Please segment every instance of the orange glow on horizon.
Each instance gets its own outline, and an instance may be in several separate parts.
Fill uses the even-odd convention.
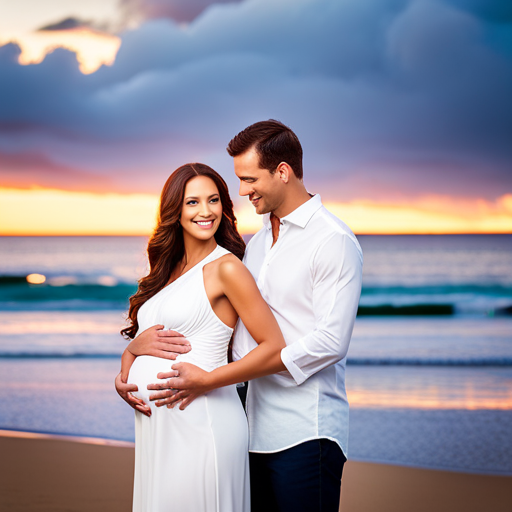
[[[426,197],[416,201],[397,203],[388,203],[365,200],[356,200],[344,203],[324,201],[326,208],[346,223],[357,234],[467,234],[512,233],[512,194],[505,194],[493,203],[483,200],[456,199],[440,196]],[[239,221],[239,227],[242,233],[255,233],[261,226],[261,218],[255,212],[250,203],[246,200],[241,207],[237,209],[237,217]]]
[[[159,198],[157,194],[128,194],[79,192],[37,188],[31,189],[0,188],[0,235],[148,235],[154,230]],[[506,194],[494,202],[482,200],[457,200],[443,196],[429,197],[407,203],[393,204],[359,200],[344,203],[326,202],[326,207],[349,225],[356,234],[433,234],[512,233],[512,194]],[[247,200],[242,199],[239,206],[235,208],[240,232],[244,234],[255,233],[261,226],[261,217],[255,214],[253,207]]]
[[[505,194],[493,203],[484,200],[454,199],[449,197],[437,196],[426,197],[415,201],[395,204],[358,200],[343,204],[328,202],[324,203],[329,210],[344,221],[358,234],[474,234],[497,233],[512,233],[512,194]]]
[[[155,195],[147,194],[101,194],[85,192],[73,192],[50,189],[37,189],[25,190],[0,188],[0,235],[149,235],[155,226],[159,198]]]
[[[0,36],[0,46],[11,42],[17,44],[22,51],[18,63],[22,65],[37,64],[43,61],[46,56],[57,48],[65,48],[75,53],[79,66],[80,71],[84,74],[94,73],[102,65],[112,65],[122,42],[119,37],[84,27],[70,29],[41,31],[29,33],[7,33]]]

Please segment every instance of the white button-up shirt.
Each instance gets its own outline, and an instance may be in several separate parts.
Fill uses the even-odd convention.
[[[323,438],[336,441],[346,456],[348,440],[348,416],[349,410],[345,388],[345,361],[355,320],[362,284],[362,252],[358,241],[348,226],[323,207],[319,194],[315,196],[281,220],[278,240],[272,248],[272,232],[269,214],[264,215],[264,227],[250,240],[243,260],[257,282],[261,293],[278,321],[287,345],[281,352],[281,358],[288,371],[256,379],[249,383],[247,405],[251,452],[277,452],[309,440]],[[233,343],[233,357],[237,361],[257,345],[241,321],[238,322]]]

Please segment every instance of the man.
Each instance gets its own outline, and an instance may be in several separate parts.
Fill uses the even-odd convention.
[[[346,459],[348,435],[348,404],[345,389],[345,360],[355,320],[362,282],[362,253],[356,238],[347,226],[324,208],[318,195],[310,196],[302,181],[302,149],[298,139],[291,129],[276,120],[254,123],[230,140],[227,150],[234,159],[235,172],[240,181],[240,195],[249,197],[258,214],[264,214],[264,226],[248,243],[244,261],[279,323],[287,345],[281,352],[281,359],[287,371],[253,380],[249,384],[246,408],[250,433],[250,459],[252,512],[338,511],[343,466]],[[233,344],[233,359],[241,358],[257,345],[239,321]],[[176,379],[172,373],[163,376],[171,379],[164,385],[156,385],[151,389],[186,389],[194,383]],[[187,402],[182,391],[172,396],[165,391],[154,396],[163,403]],[[179,344],[179,338],[172,337],[167,340]]]

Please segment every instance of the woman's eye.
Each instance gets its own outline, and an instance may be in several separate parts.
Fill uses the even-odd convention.
[[[215,203],[219,202],[220,197],[219,199],[218,197],[216,198],[212,198],[210,202]]]
[[[192,200],[190,201],[189,201],[185,204],[189,205],[193,205],[197,204],[197,201]]]

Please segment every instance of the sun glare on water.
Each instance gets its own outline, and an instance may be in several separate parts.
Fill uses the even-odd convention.
[[[45,276],[41,274],[33,273],[26,276],[26,279],[29,284],[43,284],[46,280],[46,276]]]

